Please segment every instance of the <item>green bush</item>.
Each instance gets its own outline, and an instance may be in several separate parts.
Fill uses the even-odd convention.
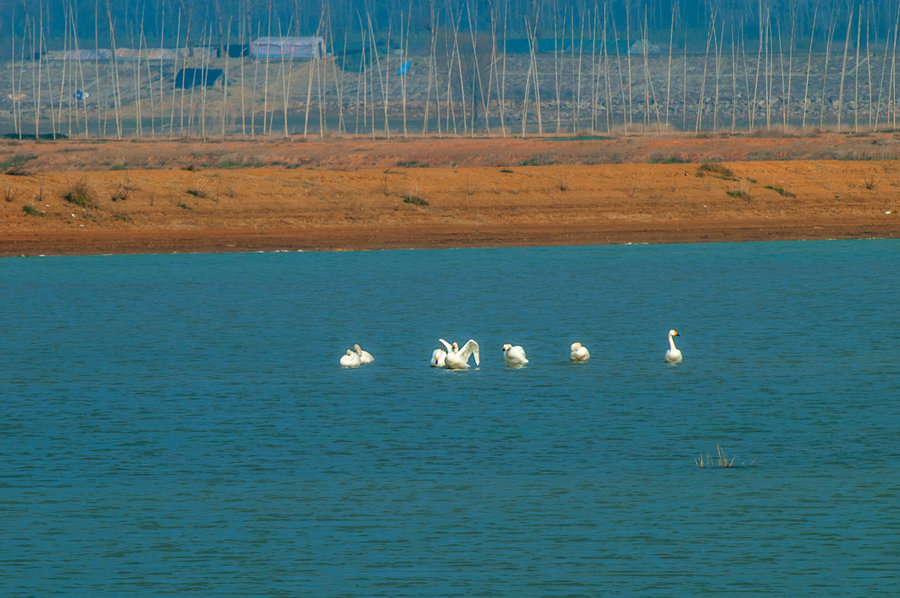
[[[92,194],[88,186],[82,179],[74,183],[63,196],[63,198],[66,202],[83,207],[92,207],[94,202]]]

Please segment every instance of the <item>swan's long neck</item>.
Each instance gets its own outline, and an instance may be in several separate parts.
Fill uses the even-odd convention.
[[[668,340],[669,346],[672,351],[676,350],[676,347],[673,336],[672,334],[668,335]]]

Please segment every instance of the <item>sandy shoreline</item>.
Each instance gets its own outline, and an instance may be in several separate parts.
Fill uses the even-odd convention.
[[[6,147],[5,162],[19,155],[17,170],[0,178],[0,256],[93,254],[384,249],[866,238],[900,237],[900,170],[894,160],[845,161],[790,159],[772,161],[695,162],[589,164],[570,142],[533,141],[545,164],[535,165],[523,143],[507,144],[502,140],[432,140],[428,160],[441,161],[440,154],[455,157],[446,168],[421,164],[422,144],[358,142],[358,152],[344,142],[308,144],[240,144],[239,167],[211,167],[193,143],[143,144],[112,142],[95,151],[73,142]],[[516,148],[509,158],[488,166],[460,163],[459,156],[497,154],[511,145]],[[162,168],[124,168],[108,164],[108,152],[115,152],[130,163],[168,159],[172,163]],[[714,140],[715,151],[736,153],[745,139]],[[279,159],[243,168],[244,161],[275,152]],[[689,143],[676,138],[668,141],[674,153]],[[292,161],[300,160],[329,166],[297,168]]]
[[[397,249],[420,249],[664,243],[729,242],[835,239],[897,238],[899,231],[893,226],[836,222],[805,225],[778,223],[768,226],[685,227],[674,230],[643,227],[622,227],[615,230],[602,229],[570,231],[553,227],[511,230],[507,227],[491,228],[472,233],[458,230],[437,230],[430,228],[370,231],[362,231],[356,228],[328,228],[315,231],[271,231],[263,235],[253,231],[211,230],[181,232],[163,231],[146,231],[127,233],[112,231],[98,231],[85,234],[57,233],[3,235],[0,245],[0,256],[184,253],[271,252],[286,251],[341,251]]]

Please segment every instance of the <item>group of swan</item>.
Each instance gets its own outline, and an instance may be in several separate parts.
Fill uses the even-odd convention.
[[[456,342],[450,343],[442,338],[438,340],[444,348],[434,349],[430,363],[432,367],[451,369],[469,369],[469,359],[474,356],[475,366],[480,365],[480,349],[478,343],[470,338],[461,349]],[[505,365],[510,368],[520,368],[525,366],[529,361],[523,346],[507,344],[502,345]],[[343,367],[357,367],[361,364],[369,363],[375,360],[370,353],[362,350],[357,343],[352,350],[347,350],[346,354],[340,358],[340,362]],[[679,363],[683,360],[682,352],[675,346],[674,337],[680,335],[673,329],[668,331],[668,340],[669,348],[665,354],[665,362],[672,364]],[[570,361],[580,363],[587,362],[590,358],[590,351],[580,342],[573,342],[570,347]]]
[[[373,362],[374,358],[371,353],[361,348],[359,344],[354,344],[354,348],[347,350],[340,360],[340,366],[347,368],[356,368],[363,364],[367,364]]]

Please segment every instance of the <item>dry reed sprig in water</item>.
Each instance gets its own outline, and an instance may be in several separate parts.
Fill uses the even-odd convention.
[[[721,446],[721,445],[716,444],[717,458],[715,462],[717,467],[725,469],[734,468],[736,457],[732,456],[730,459]],[[702,452],[695,460],[695,465],[700,468],[705,468],[712,467],[713,461],[708,452],[704,455]],[[751,464],[756,462],[755,458]]]

